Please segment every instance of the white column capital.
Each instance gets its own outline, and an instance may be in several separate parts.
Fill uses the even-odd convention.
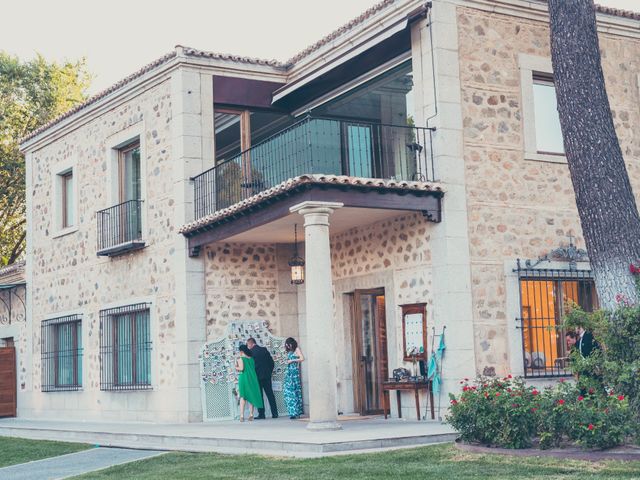
[[[340,202],[333,202],[311,201],[305,201],[290,207],[290,213],[299,213],[304,216],[311,214],[324,214],[328,215],[332,213],[337,209],[341,208],[345,205]]]

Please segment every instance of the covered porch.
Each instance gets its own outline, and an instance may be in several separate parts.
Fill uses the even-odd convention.
[[[384,395],[381,385],[397,367],[407,367],[417,374],[406,352],[404,336],[405,307],[418,305],[426,312],[431,301],[429,236],[432,225],[440,221],[443,192],[438,184],[324,175],[303,175],[184,226],[180,232],[187,237],[191,256],[204,256],[208,339],[216,338],[224,326],[233,321],[266,319],[280,337],[293,336],[299,340],[307,359],[303,367],[305,411],[309,416],[308,429],[340,429],[339,414],[378,414],[383,411]],[[305,260],[305,283],[299,286],[291,284],[287,262],[297,248]],[[394,417],[416,418],[413,395],[410,391],[398,412],[393,395],[391,405]],[[304,242],[299,246],[293,244],[295,225],[304,231]],[[426,324],[421,327],[426,341]]]

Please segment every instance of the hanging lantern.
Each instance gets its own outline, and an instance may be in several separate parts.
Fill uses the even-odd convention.
[[[304,266],[305,264],[304,259],[301,258],[298,253],[297,234],[297,224],[295,224],[294,229],[294,254],[290,259],[288,263],[291,269],[291,284],[299,285],[304,283]]]

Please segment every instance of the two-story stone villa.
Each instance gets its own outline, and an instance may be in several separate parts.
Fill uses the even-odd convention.
[[[546,2],[530,0],[386,0],[284,63],[207,52],[181,46],[25,138],[28,226],[26,320],[15,342],[18,351],[18,416],[192,423],[203,418],[202,348],[239,321],[267,321],[273,335],[296,337],[308,358],[303,365],[304,401],[313,427],[333,426],[338,412],[376,413],[383,407],[382,382],[399,366],[413,370],[411,348],[430,353],[444,330],[446,347],[441,365],[443,381],[442,407],[462,376],[512,373],[536,379],[567,374],[563,335],[547,327],[558,325],[566,299],[592,308],[597,302],[587,260],[576,247],[583,244],[555,108]],[[640,14],[597,7],[602,61],[614,120],[633,184],[640,189]],[[291,258],[304,257],[304,284],[292,283]],[[416,415],[410,393],[402,404],[404,416]]]

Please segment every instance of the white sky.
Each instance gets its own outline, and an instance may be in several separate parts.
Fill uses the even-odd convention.
[[[102,0],[2,0],[2,27],[0,31],[0,49],[26,59],[39,52],[49,59],[74,59],[85,56],[94,78],[90,92],[94,93],[107,87],[153,60],[172,50],[176,43],[204,50],[272,59],[285,60],[374,5],[378,0]],[[640,11],[640,0],[598,0],[600,4],[624,9]]]

